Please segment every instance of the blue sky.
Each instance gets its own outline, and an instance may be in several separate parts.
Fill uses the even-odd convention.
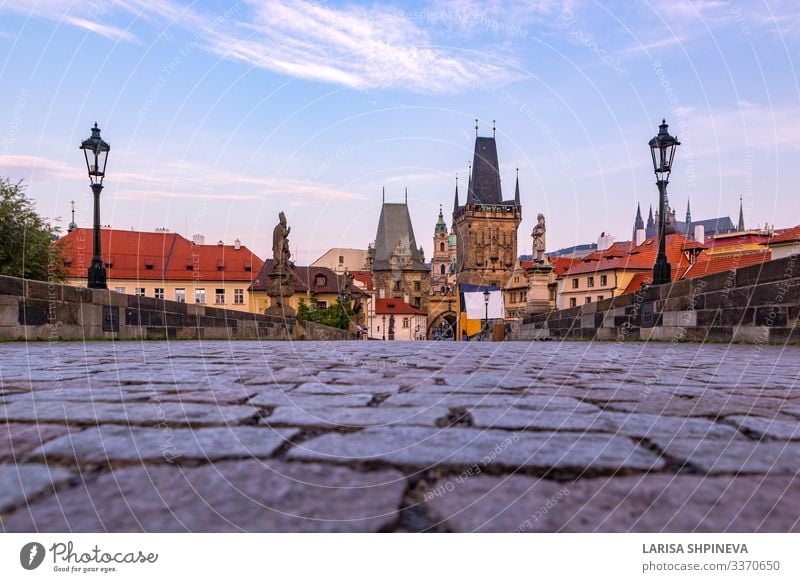
[[[645,211],[658,200],[647,145],[663,116],[682,142],[668,193],[681,218],[690,197],[694,219],[736,214],[741,194],[748,226],[800,223],[797,185],[800,181],[800,88],[795,67],[800,41],[800,8],[796,2],[656,1],[634,2],[503,2],[466,0],[392,3],[134,0],[0,0],[0,174],[25,181],[42,214],[69,222],[69,200],[77,200],[79,225],[91,224],[90,193],[78,146],[96,120],[112,146],[102,206],[104,224],[147,230],[162,226],[186,235],[204,233],[207,241],[240,239],[265,258],[279,209],[287,212],[296,260],[306,263],[331,246],[366,247],[375,235],[383,185],[389,202],[401,200],[406,186],[416,235],[431,257],[431,239],[440,203],[450,213],[456,174],[461,178],[463,196],[478,116],[481,135],[489,135],[495,118],[504,194],[512,197],[515,169],[519,165],[523,210],[519,253],[530,252],[530,232],[539,211],[547,216],[549,249],[596,240],[602,230],[629,239],[637,200]]]

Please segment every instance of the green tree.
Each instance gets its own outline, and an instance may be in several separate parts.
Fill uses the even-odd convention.
[[[61,247],[53,242],[59,231],[58,227],[52,226],[35,211],[33,202],[25,195],[25,187],[21,182],[14,184],[7,178],[0,178],[0,275],[12,276],[29,279],[62,282],[65,278],[64,261]]]
[[[341,298],[337,297],[336,302],[331,306],[326,309],[321,320],[322,324],[341,329],[347,329],[353,313],[349,303],[342,303]]]

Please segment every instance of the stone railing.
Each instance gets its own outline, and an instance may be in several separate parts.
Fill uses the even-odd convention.
[[[800,342],[800,256],[794,255],[777,260],[662,286],[651,286],[640,291],[573,308],[555,311],[525,318],[512,339],[650,340],[738,342],[783,344]]]
[[[331,340],[354,339],[341,330],[305,322],[300,327],[295,318],[284,318],[118,293],[113,291],[92,289],[0,276],[0,340],[75,340],[116,339],[248,339],[269,340],[324,339]]]

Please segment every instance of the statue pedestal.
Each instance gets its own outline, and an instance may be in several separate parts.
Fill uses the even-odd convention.
[[[294,294],[293,279],[293,274],[290,269],[277,267],[269,275],[268,289],[267,293],[270,298],[270,305],[265,311],[265,315],[270,315],[280,317],[295,317],[297,312],[288,304],[287,300]]]
[[[528,296],[528,301],[525,307],[525,315],[531,315],[548,312],[552,310],[549,291],[548,285],[551,281],[554,268],[552,265],[546,262],[541,262],[525,269],[529,279]]]

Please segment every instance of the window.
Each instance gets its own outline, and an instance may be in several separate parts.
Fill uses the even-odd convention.
[[[587,296],[586,298],[585,296],[585,304],[590,304],[592,302],[591,297]]]
[[[591,288],[592,287],[594,287],[594,282],[595,284],[594,278],[593,276],[589,276],[587,282],[587,286]]]
[[[445,245],[442,241],[440,244],[440,252],[444,252],[445,250]]]
[[[441,265],[440,266],[440,275],[444,275],[446,274],[445,265],[443,264]]]
[[[206,295],[205,288],[195,288],[195,303],[200,304],[205,304],[206,302]]]
[[[414,297],[414,306],[418,308],[421,306],[421,299],[418,295],[417,297]]]
[[[243,305],[244,303],[244,289],[234,289],[234,304],[237,305]]]
[[[165,297],[164,288],[155,288],[154,291],[154,297],[157,299],[162,299],[162,301]]]
[[[185,288],[176,288],[175,291],[175,301],[182,303],[186,303],[186,292]]]
[[[577,278],[573,278],[572,281],[572,287],[573,289],[577,289],[578,287],[578,280]]]
[[[409,328],[410,326],[408,317],[404,317],[406,318],[403,318],[402,327],[405,329]]]
[[[605,275],[601,275],[600,278],[600,285],[602,286],[606,286],[607,284],[607,276]]]
[[[327,283],[327,278],[323,275],[319,274],[315,276],[315,283],[314,283],[316,287],[325,287]]]
[[[145,288],[141,287],[135,287],[134,291],[134,295],[143,297],[144,295],[145,297]]]
[[[401,282],[399,281],[395,281],[394,284],[394,291],[400,291],[401,289]]]
[[[416,291],[420,291],[421,287],[421,285],[420,281],[415,281],[414,284],[414,290]]]
[[[605,298],[604,297],[603,295],[599,295],[597,298],[597,301],[601,301]]]
[[[126,287],[122,286],[113,287],[115,292],[125,294],[126,292]]]
[[[225,304],[226,300],[225,299],[225,289],[223,288],[218,288],[216,289],[215,290],[215,303],[218,304]]]
[[[569,303],[570,307],[576,307],[576,298],[570,298]]]
[[[317,301],[317,308],[320,309],[326,309],[327,307],[327,302],[325,301]]]
[[[344,263],[344,258],[341,254],[339,257],[338,255],[338,261],[339,265],[343,265]]]

